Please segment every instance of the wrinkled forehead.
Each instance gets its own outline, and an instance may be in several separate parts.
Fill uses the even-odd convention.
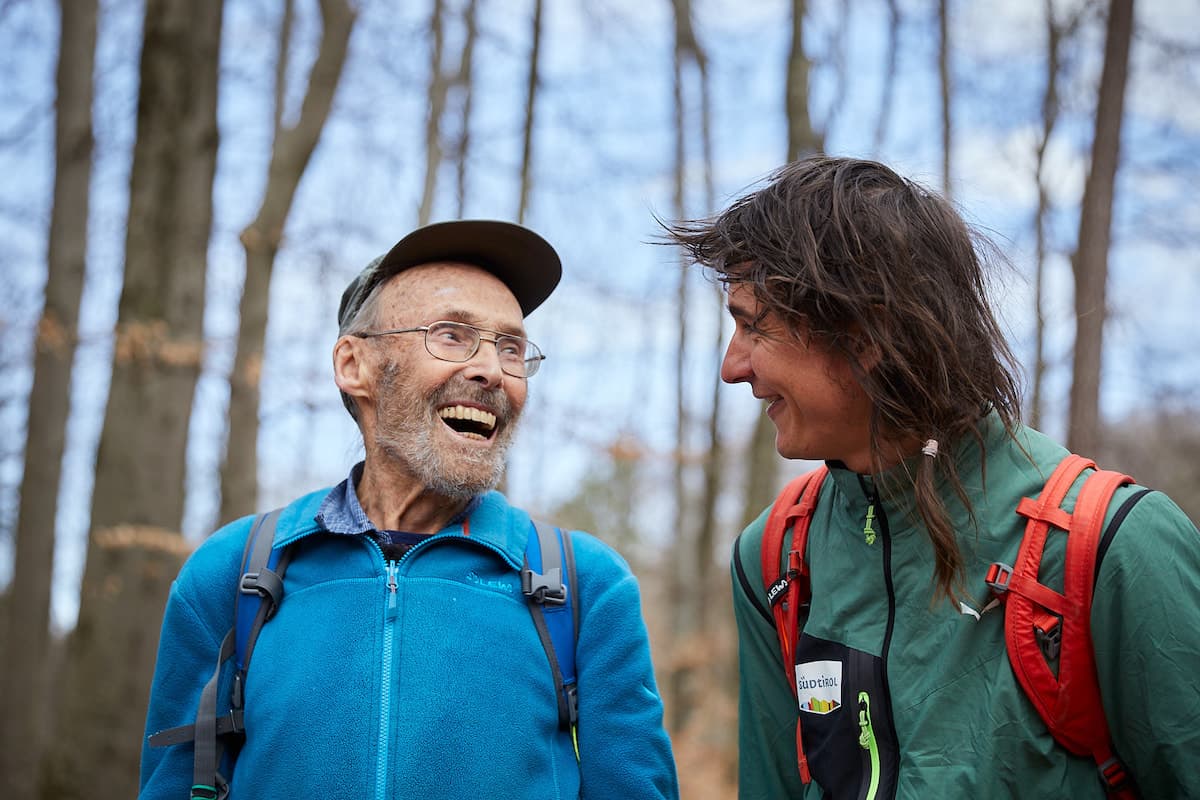
[[[381,310],[390,319],[407,324],[422,324],[438,319],[453,319],[502,330],[523,331],[523,317],[519,303],[509,288],[497,277],[481,267],[459,262],[438,262],[409,268],[392,277],[382,288]]]

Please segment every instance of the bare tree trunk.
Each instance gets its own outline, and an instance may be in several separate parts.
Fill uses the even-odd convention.
[[[465,35],[464,42],[460,57],[460,64],[455,83],[462,95],[459,138],[455,149],[456,159],[456,216],[463,217],[467,192],[466,181],[470,142],[470,127],[473,92],[472,68],[473,54],[477,37],[477,0],[469,0],[464,11]]]
[[[443,156],[441,137],[441,121],[445,111],[449,82],[443,72],[442,64],[444,41],[443,21],[444,7],[443,0],[434,0],[431,14],[430,31],[432,38],[428,97],[429,101],[429,111],[426,122],[426,167],[421,201],[418,214],[419,225],[426,225],[430,221],[436,192],[438,172],[442,164]]]
[[[1050,207],[1049,193],[1044,174],[1047,149],[1056,123],[1059,108],[1058,87],[1060,30],[1055,18],[1054,0],[1045,0],[1045,10],[1047,37],[1047,61],[1046,84],[1042,104],[1042,133],[1037,145],[1035,176],[1038,198],[1035,220],[1035,349],[1030,406],[1030,424],[1035,428],[1041,428],[1042,393],[1046,366],[1045,352],[1044,275],[1047,255],[1046,230]]]
[[[33,798],[48,719],[49,657],[49,626],[57,502],[70,401],[71,369],[77,341],[78,316],[86,268],[86,248],[93,137],[91,112],[98,12],[97,0],[60,3],[60,46],[56,79],[55,182],[47,252],[48,273],[43,313],[38,325],[30,398],[10,597],[0,624],[6,623],[5,646],[0,661],[0,798]]]
[[[673,488],[675,516],[668,566],[673,625],[670,659],[666,660],[668,725],[676,739],[681,766],[681,790],[690,795],[715,780],[725,781],[732,769],[720,755],[729,751],[712,745],[730,725],[722,710],[733,707],[736,701],[721,690],[732,684],[722,679],[735,648],[721,648],[710,607],[721,592],[715,581],[714,547],[716,534],[715,506],[721,485],[722,452],[717,428],[720,410],[719,374],[713,376],[712,402],[706,426],[710,447],[699,464],[703,472],[699,492],[689,490],[689,478],[696,473],[697,461],[690,456],[688,439],[694,417],[687,401],[686,374],[689,300],[688,269],[685,263],[679,271],[677,294],[677,356],[675,364],[676,418]],[[673,202],[676,218],[686,218],[688,203],[687,107],[686,90],[688,66],[694,66],[700,111],[700,147],[702,152],[705,211],[710,211],[715,204],[712,170],[711,109],[706,57],[693,28],[691,0],[672,0],[675,25],[673,68],[673,92],[675,153]],[[718,319],[723,318],[723,294],[719,289],[711,295],[719,306]],[[719,323],[714,346],[719,354],[722,343]]]
[[[539,84],[540,55],[543,7],[543,0],[535,0],[531,28],[531,42],[523,132],[523,141],[520,174],[520,191],[517,218],[518,223],[523,224],[528,210],[532,181],[531,177],[532,171],[533,147],[536,101]]]
[[[1120,135],[1133,25],[1133,0],[1112,0],[1109,7],[1104,62],[1099,90],[1091,164],[1083,195],[1077,247],[1074,258],[1076,331],[1067,446],[1076,453],[1095,453],[1100,445],[1099,418],[1099,400],[1103,329],[1106,312],[1106,287],[1116,171],[1119,163]]]
[[[943,192],[947,198],[951,196],[952,177],[951,173],[952,151],[952,78],[950,64],[951,43],[949,33],[949,21],[948,0],[939,0],[938,5],[939,46],[938,57],[940,95],[942,115],[942,156]]]
[[[276,139],[282,127],[282,118],[286,100],[287,78],[289,70],[290,43],[294,16],[294,0],[284,0],[284,6],[278,33],[278,54],[275,66],[273,121],[272,130]]]
[[[676,301],[677,351],[675,363],[675,456],[673,460],[672,493],[674,511],[673,540],[668,549],[675,557],[670,561],[674,624],[672,630],[674,636],[673,657],[669,677],[669,724],[672,730],[680,732],[686,724],[692,709],[689,694],[692,670],[691,660],[682,656],[696,628],[694,605],[691,601],[691,581],[695,573],[694,554],[691,544],[686,481],[687,415],[685,376],[688,287],[686,265],[679,268]],[[690,0],[672,0],[674,15],[673,84],[674,138],[675,146],[673,200],[676,218],[686,218],[686,142],[685,129],[684,66],[696,53],[696,44],[692,30]]]
[[[297,123],[288,129],[280,126],[280,108],[275,109],[276,129],[264,196],[255,219],[240,234],[246,257],[246,272],[241,301],[237,350],[231,375],[228,439],[221,475],[220,522],[226,522],[255,511],[257,496],[257,441],[260,401],[259,383],[268,317],[270,279],[284,229],[297,189],[329,114],[345,61],[356,14],[345,0],[321,0],[323,33]],[[285,28],[281,33],[279,61],[286,63],[289,37]],[[282,100],[284,73],[276,71],[276,104]],[[284,14],[284,26],[289,24],[290,14]]]
[[[809,111],[809,81],[811,62],[804,49],[803,39],[805,18],[807,11],[807,0],[792,0],[792,38],[787,68],[785,109],[788,123],[788,143],[787,160],[790,162],[823,149],[823,144],[814,129]]]
[[[125,277],[118,315],[111,389],[99,445],[89,541],[78,623],[68,644],[55,731],[45,774],[45,797],[129,798],[136,795],[142,729],[166,592],[188,548],[179,531],[184,502],[185,451],[194,392],[202,358],[204,288],[218,138],[216,111],[222,3],[184,0],[148,0],[145,9],[136,141],[132,166]]]
[[[809,77],[811,62],[804,49],[803,37],[807,0],[792,0],[792,38],[788,64],[786,107],[788,126],[788,162],[823,150],[823,142],[813,126],[809,110]],[[776,492],[780,460],[775,447],[776,429],[764,412],[757,419],[745,460],[747,464],[746,488],[741,519],[748,523],[773,501]]]
[[[901,19],[899,0],[887,0],[889,23],[882,97],[873,142],[873,152],[879,154],[882,150],[893,101],[899,50]]]
[[[720,366],[724,350],[725,292],[719,284],[711,289],[717,323],[713,330],[712,357],[713,370],[707,433],[709,446],[703,462],[704,477],[699,505],[699,527],[697,535],[697,607],[698,625],[704,637],[704,650],[708,651],[706,686],[700,688],[704,694],[717,694],[704,704],[711,710],[702,725],[716,748],[714,755],[727,755],[716,763],[716,779],[727,788],[736,785],[737,761],[731,754],[736,754],[736,735],[732,718],[722,718],[722,709],[737,709],[737,660],[736,635],[721,636],[722,629],[731,630],[732,619],[720,609],[729,608],[732,601],[727,576],[727,556],[722,557],[722,570],[714,570],[717,530],[716,507],[722,488],[727,482],[725,474],[725,449],[719,432],[722,415]],[[701,60],[700,65],[701,121],[701,138],[704,173],[704,210],[710,214],[717,204],[714,181],[711,95],[706,61]],[[725,703],[719,702],[722,692],[726,695]],[[721,641],[729,643],[724,648],[717,645]],[[711,781],[698,774],[700,780]]]
[[[696,602],[698,627],[706,636],[712,628],[712,605],[707,602],[714,578],[714,550],[716,535],[715,509],[720,488],[723,484],[723,455],[719,433],[721,384],[719,368],[724,339],[722,325],[725,315],[724,292],[718,287],[713,295],[718,323],[715,330],[714,351],[716,358],[713,363],[719,366],[713,375],[707,431],[709,447],[703,461],[704,480],[699,504],[699,517],[696,547],[697,557],[697,571],[696,582],[699,592]],[[701,110],[701,139],[704,186],[704,210],[710,214],[716,203],[713,175],[712,112],[706,59],[697,44],[697,61]]]

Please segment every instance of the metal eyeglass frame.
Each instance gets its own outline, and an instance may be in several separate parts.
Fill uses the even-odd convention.
[[[490,329],[485,329],[462,322],[450,320],[437,320],[428,325],[402,329],[358,332],[350,334],[358,338],[365,339],[397,334],[420,332],[425,333],[424,340],[425,348],[430,355],[437,359],[451,363],[464,363],[471,360],[478,352],[481,342],[486,341],[491,342],[498,347],[498,343],[502,338],[524,343],[526,356],[523,360],[525,369],[523,374],[517,374],[506,368],[503,359],[499,359],[501,369],[505,374],[519,378],[527,378],[535,374],[546,357],[535,343],[526,338]],[[434,352],[429,340],[430,331],[444,324],[471,331],[474,335],[474,343],[462,359],[447,358]],[[483,334],[493,334],[490,338]]]

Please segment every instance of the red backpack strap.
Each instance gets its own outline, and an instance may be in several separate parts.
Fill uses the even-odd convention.
[[[1091,755],[1111,796],[1133,798],[1125,768],[1115,756],[1101,701],[1090,624],[1096,558],[1106,511],[1114,491],[1134,480],[1125,474],[1097,469],[1094,461],[1071,454],[1058,465],[1037,499],[1022,498],[1016,512],[1029,519],[1015,566],[993,564],[987,580],[1006,602],[1005,635],[1009,657],[1016,677],[1057,742],[1076,755]],[[1052,526],[1068,533],[1062,594],[1045,587],[1038,579],[1047,533]],[[1086,478],[1070,514],[1061,508],[1064,497],[1081,473],[1088,469],[1096,470]],[[1059,652],[1058,676],[1049,667],[1043,647],[1047,642]]]
[[[761,550],[762,575],[775,625],[789,686],[795,695],[796,689],[794,648],[798,638],[798,615],[800,607],[808,603],[811,593],[805,554],[809,528],[822,484],[829,471],[824,465],[790,481],[774,502],[765,526]],[[798,715],[796,733],[797,761],[803,783],[808,784],[811,779],[801,737],[800,720]],[[786,551],[786,569],[783,568],[784,540],[790,528],[793,535]]]

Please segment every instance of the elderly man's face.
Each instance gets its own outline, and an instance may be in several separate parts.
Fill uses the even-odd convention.
[[[371,340],[379,349],[379,370],[372,397],[375,410],[374,440],[381,450],[429,488],[450,497],[467,498],[494,487],[502,475],[505,459],[527,392],[526,380],[503,373],[494,343],[482,340],[473,358],[461,364],[439,360],[428,352],[422,332],[375,338]],[[479,328],[524,336],[523,317],[517,300],[500,280],[480,268],[461,264],[440,263],[412,268],[394,277],[383,287],[377,329],[410,328],[444,320],[468,323]]]

